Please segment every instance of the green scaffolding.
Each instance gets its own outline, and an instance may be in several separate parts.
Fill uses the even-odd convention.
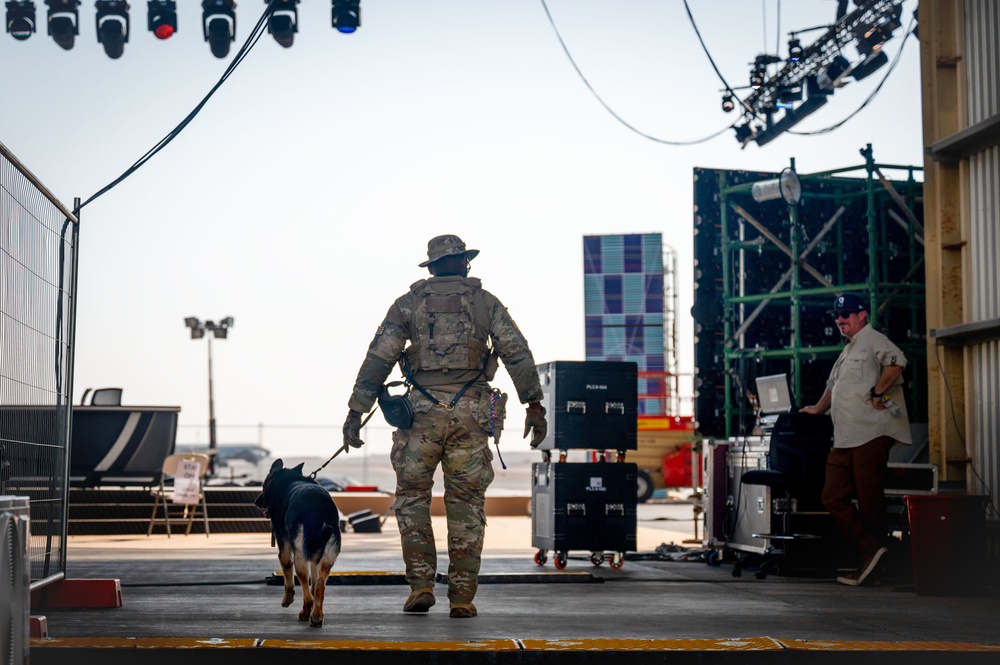
[[[725,417],[727,437],[734,435],[734,421],[739,411],[735,368],[740,362],[787,359],[794,405],[802,406],[817,401],[823,385],[805,385],[803,363],[827,360],[830,367],[843,347],[838,335],[824,344],[803,340],[803,327],[817,325],[817,312],[824,313],[838,293],[863,292],[870,296],[870,323],[888,334],[908,358],[908,398],[911,422],[926,422],[925,304],[922,211],[922,183],[914,178],[920,167],[876,163],[870,145],[861,151],[865,164],[804,175],[796,174],[801,185],[801,198],[796,204],[776,203],[787,206],[787,225],[783,225],[783,238],[754,217],[754,181],[730,185],[726,172],[721,172],[719,183],[725,375]],[[769,308],[788,308],[788,334],[779,344],[746,346],[743,342],[748,330],[761,323]],[[747,289],[742,276],[747,252],[763,253],[765,246],[776,258],[773,266],[774,286],[766,291]],[[850,245],[849,228],[859,229],[862,223],[867,244],[867,271],[860,270],[855,260],[859,251]],[[801,214],[817,201],[842,212],[817,224],[819,220],[806,220]],[[820,257],[827,271],[816,270],[810,261]],[[903,180],[889,180],[887,174],[903,172]],[[859,200],[863,198],[863,219],[858,219]],[[795,159],[790,160],[790,171],[794,173]],[[853,207],[853,217],[842,213]],[[747,236],[755,232],[760,234],[749,241]],[[847,177],[860,171],[864,177]],[[855,244],[861,234],[854,233]]]

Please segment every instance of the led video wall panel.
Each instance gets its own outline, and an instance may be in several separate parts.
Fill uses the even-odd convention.
[[[586,360],[631,361],[638,363],[638,412],[640,416],[665,416],[664,274],[662,237],[659,233],[640,234],[583,236]]]

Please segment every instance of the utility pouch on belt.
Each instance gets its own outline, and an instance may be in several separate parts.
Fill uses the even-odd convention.
[[[489,413],[489,421],[490,425],[489,432],[498,443],[502,431],[506,413],[507,394],[495,389],[493,389],[487,398],[490,402]]]
[[[398,395],[393,395],[389,392],[389,388],[405,385],[403,381],[393,381],[383,386],[377,401],[386,422],[395,428],[406,430],[413,426],[414,418],[414,411],[412,405],[408,399],[408,392]]]

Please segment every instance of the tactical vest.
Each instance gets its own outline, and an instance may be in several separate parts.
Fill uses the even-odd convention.
[[[414,284],[411,289],[415,296],[410,344],[405,351],[406,360],[412,371],[441,371],[482,369],[485,365],[491,351],[485,343],[473,337],[476,326],[476,312],[474,297],[480,286],[479,279],[467,278],[462,282],[456,282],[450,292],[440,293],[425,279]]]

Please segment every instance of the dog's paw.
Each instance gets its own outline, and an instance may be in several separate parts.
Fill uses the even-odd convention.
[[[281,607],[287,607],[291,605],[294,599],[294,591],[286,591],[281,602]]]

